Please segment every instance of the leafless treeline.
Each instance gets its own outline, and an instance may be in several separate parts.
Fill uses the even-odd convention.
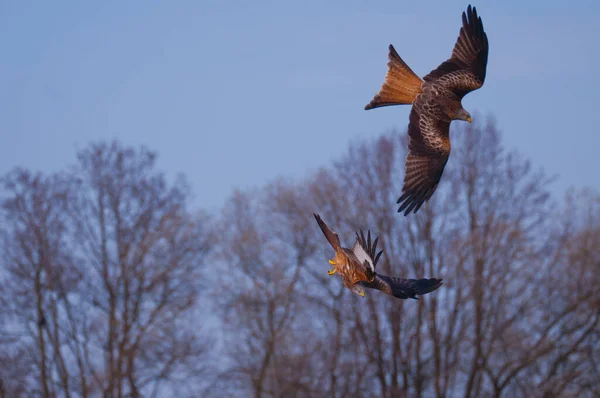
[[[153,170],[154,155],[144,150],[134,151],[114,144],[93,145],[78,154],[78,163],[69,172],[48,176],[17,170],[5,177],[3,184],[1,253],[2,269],[0,292],[2,324],[0,347],[0,397],[93,397],[97,396],[118,397],[159,396],[162,386],[176,392],[180,387],[190,387],[209,365],[197,359],[207,352],[207,339],[199,330],[199,321],[194,315],[202,281],[205,253],[208,249],[208,235],[202,231],[202,220],[192,220],[186,208],[187,189],[182,183],[168,184],[163,176]],[[184,378],[185,384],[176,382]]]
[[[189,210],[186,184],[170,182],[154,168],[154,155],[113,144],[93,145],[79,153],[76,167],[55,175],[38,175],[17,169],[3,180],[0,299],[0,397],[252,396],[257,397],[488,397],[600,397],[600,194],[586,191],[571,193],[564,202],[549,195],[548,178],[515,153],[503,148],[493,122],[453,131],[453,153],[436,196],[415,216],[398,216],[394,206],[401,186],[405,144],[403,135],[394,133],[353,145],[340,161],[300,182],[279,180],[253,191],[234,193],[212,220]],[[316,211],[351,245],[354,229],[365,228],[380,237],[384,254],[377,268],[394,277],[444,277],[444,287],[418,301],[402,301],[371,290],[364,299],[345,290],[337,277],[326,275],[331,251],[311,216]]]

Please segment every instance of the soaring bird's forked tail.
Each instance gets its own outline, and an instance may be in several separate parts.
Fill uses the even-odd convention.
[[[417,95],[421,92],[421,86],[423,82],[400,57],[392,45],[389,45],[389,51],[387,69],[385,80],[380,90],[374,97],[369,104],[365,105],[365,110],[386,106],[408,104],[412,104]]]

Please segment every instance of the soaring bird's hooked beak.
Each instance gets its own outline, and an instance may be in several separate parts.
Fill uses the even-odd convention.
[[[472,122],[472,120],[470,116],[467,116],[466,119],[467,122],[470,123]]]

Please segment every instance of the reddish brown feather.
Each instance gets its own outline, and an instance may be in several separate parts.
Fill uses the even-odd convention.
[[[365,105],[365,110],[381,107],[393,105],[412,104],[415,98],[421,91],[422,81],[401,58],[390,43],[388,57],[387,70],[384,82],[380,90],[374,97],[369,104]]]

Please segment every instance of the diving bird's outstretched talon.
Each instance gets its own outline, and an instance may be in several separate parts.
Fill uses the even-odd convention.
[[[364,298],[365,294],[364,288],[369,288],[379,290],[385,293],[401,299],[419,299],[415,296],[431,293],[442,285],[442,280],[437,278],[424,279],[411,279],[397,278],[376,274],[375,268],[383,251],[377,251],[378,237],[372,242],[369,230],[366,238],[362,230],[356,233],[356,239],[352,249],[342,247],[338,235],[326,225],[319,215],[315,214],[315,218],[326,238],[336,253],[334,260],[329,260],[330,264],[335,265],[334,269],[328,271],[328,276],[338,273],[341,277],[345,287]]]

